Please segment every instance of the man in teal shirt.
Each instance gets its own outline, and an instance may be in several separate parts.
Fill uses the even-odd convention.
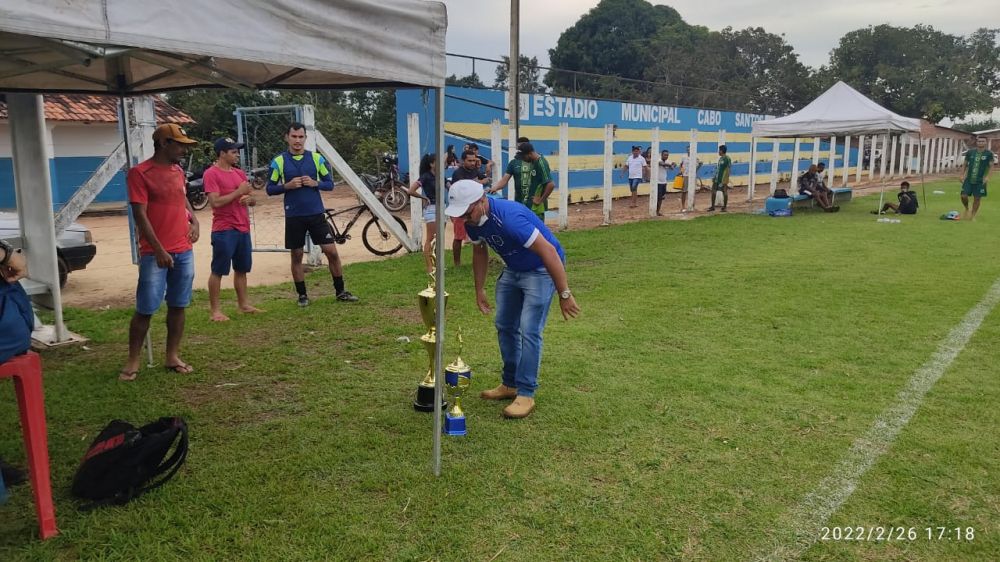
[[[518,147],[517,156],[509,163],[504,175],[490,192],[495,193],[503,189],[513,177],[515,184],[515,200],[530,208],[538,217],[544,221],[544,215],[547,208],[547,199],[555,187],[550,168],[546,159],[536,151],[530,142],[523,142]]]
[[[727,212],[728,196],[728,185],[731,167],[731,159],[727,155],[727,147],[721,144],[718,148],[719,159],[716,172],[713,180],[711,196],[711,205],[707,211],[715,211],[716,193],[721,190],[723,194],[723,204],[721,208],[721,212]]]
[[[978,137],[976,141],[976,150],[967,150],[964,160],[964,172],[961,196],[961,200],[965,210],[963,214],[969,220],[974,220],[980,206],[981,198],[987,196],[987,183],[994,157],[993,153],[986,149],[986,138]],[[970,215],[968,203],[969,195],[974,198],[972,210]]]

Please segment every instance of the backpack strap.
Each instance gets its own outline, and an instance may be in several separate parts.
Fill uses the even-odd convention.
[[[166,475],[158,481],[137,490],[130,496],[133,498],[161,486],[172,478],[183,464],[186,459],[189,445],[188,436],[188,429],[186,423],[180,418],[174,418],[175,424],[179,425],[179,433],[180,439],[173,454],[160,465],[153,473],[150,477],[151,480],[162,474],[166,473]]]

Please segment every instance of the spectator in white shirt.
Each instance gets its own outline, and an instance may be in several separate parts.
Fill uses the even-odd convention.
[[[644,174],[649,168],[647,161],[641,154],[641,148],[638,146],[632,146],[632,153],[627,159],[623,167],[623,173],[628,173],[628,178],[629,188],[631,192],[631,202],[630,207],[634,208],[637,207],[637,192],[639,184],[642,182]]]

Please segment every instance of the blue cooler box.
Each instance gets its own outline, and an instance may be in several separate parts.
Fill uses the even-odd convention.
[[[778,198],[770,197],[766,199],[765,208],[766,213],[771,216],[791,216],[792,212],[791,206],[792,202],[792,198]]]

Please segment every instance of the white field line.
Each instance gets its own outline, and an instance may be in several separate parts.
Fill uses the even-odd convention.
[[[879,415],[864,435],[855,440],[847,454],[819,484],[786,518],[789,524],[787,535],[792,540],[778,544],[770,554],[758,558],[762,560],[795,560],[820,537],[821,528],[853,493],[860,479],[890,447],[917,410],[926,394],[952,363],[1000,300],[1000,278],[998,278],[981,301],[968,312],[960,323],[949,332],[933,355],[913,374],[905,388],[900,391],[895,402]]]

